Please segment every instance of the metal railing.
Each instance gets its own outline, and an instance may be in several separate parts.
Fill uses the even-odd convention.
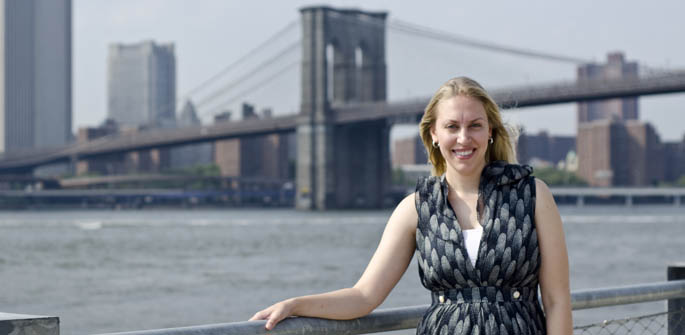
[[[241,334],[306,335],[329,334],[361,334],[417,328],[416,327],[429,305],[382,309],[361,318],[352,320],[333,320],[304,317],[289,318],[280,322],[274,330],[270,331],[265,330],[265,321],[237,322],[187,327],[106,334],[107,335],[224,335]],[[571,293],[572,309],[576,310],[647,302],[669,300],[669,309],[680,311],[685,307],[685,279],[663,282],[608,288],[575,291]],[[671,326],[669,334],[681,334],[680,331],[685,331],[685,325],[681,321],[679,326]]]

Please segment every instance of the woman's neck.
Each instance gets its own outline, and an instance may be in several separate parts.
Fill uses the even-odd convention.
[[[481,168],[475,169],[473,173],[469,175],[465,175],[457,172],[452,169],[448,166],[446,173],[446,178],[450,189],[460,195],[473,194],[478,192],[481,174],[485,164]]]

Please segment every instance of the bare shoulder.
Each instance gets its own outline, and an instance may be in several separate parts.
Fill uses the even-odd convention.
[[[561,222],[560,215],[552,193],[547,184],[542,180],[538,178],[535,178],[536,191],[535,208],[535,216],[537,224],[544,223],[545,225],[554,224],[560,224]]]
[[[418,221],[418,213],[416,209],[415,201],[416,197],[415,192],[408,195],[398,204],[393,213],[389,221],[389,224],[396,224],[401,226],[405,229],[409,230],[413,232],[416,229]]]
[[[535,189],[536,199],[536,208],[540,208],[540,205],[544,205],[549,206],[550,204],[554,204],[554,201],[552,193],[547,184],[543,180],[539,178],[535,178],[535,185],[536,191]]]

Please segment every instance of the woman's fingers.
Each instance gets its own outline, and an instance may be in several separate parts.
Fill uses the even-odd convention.
[[[265,328],[268,330],[272,330],[274,326],[284,318],[284,317],[283,313],[272,313],[267,320],[267,322]]]
[[[248,321],[262,320],[266,320],[269,316],[270,312],[268,309],[265,309],[254,314]]]
[[[265,309],[256,313],[249,321],[260,320],[267,320],[265,327],[268,330],[272,330],[275,325],[285,318],[291,315],[292,308],[291,305],[286,302],[280,302]]]
[[[276,324],[282,320],[285,316],[282,310],[274,306],[258,312],[247,321],[265,320],[267,321],[265,327],[267,330],[271,330]]]

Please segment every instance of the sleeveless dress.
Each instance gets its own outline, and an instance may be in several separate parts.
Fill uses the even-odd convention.
[[[540,258],[534,219],[535,183],[531,166],[509,164],[505,161],[495,161],[485,166],[480,178],[477,211],[483,230],[475,267],[469,260],[462,233],[455,214],[447,199],[448,186],[444,176],[424,178],[417,183],[416,206],[419,218],[416,235],[420,279],[424,287],[431,291],[432,303],[417,327],[417,334],[510,334],[546,334],[545,317],[538,300],[538,285]]]

